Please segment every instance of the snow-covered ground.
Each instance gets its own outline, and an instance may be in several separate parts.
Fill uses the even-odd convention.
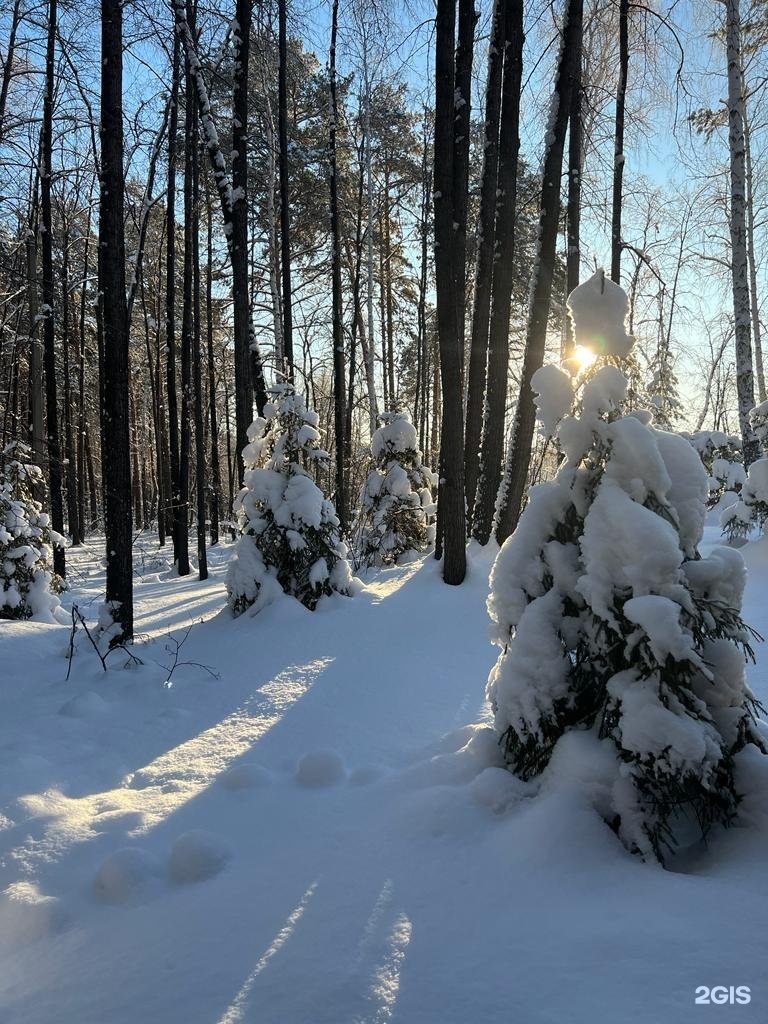
[[[768,1021],[765,908],[768,891],[768,767],[753,749],[742,756],[743,815],[740,827],[713,835],[709,850],[662,869],[631,857],[590,806],[584,748],[577,735],[550,767],[538,796],[495,767],[483,690],[495,653],[487,638],[486,592],[492,552],[472,551],[469,579],[460,589],[443,585],[431,558],[374,574],[355,598],[330,597],[312,614],[290,598],[234,622],[225,608],[224,573],[231,546],[211,550],[211,580],[174,579],[148,539],[136,545],[138,667],[115,652],[106,675],[81,629],[68,682],[69,626],[0,622],[0,1021],[4,1024],[239,1024],[540,1024],[684,1024],[710,1017],[724,1023]],[[63,599],[94,621],[104,581],[98,545],[69,554],[73,588]],[[768,539],[743,549],[751,571],[744,618],[768,633]],[[749,1005],[695,1006],[696,987],[749,986]],[[750,679],[759,696],[768,700],[763,651]]]

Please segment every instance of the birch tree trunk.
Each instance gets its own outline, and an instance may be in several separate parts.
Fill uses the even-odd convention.
[[[759,456],[758,446],[749,419],[749,412],[754,406],[754,391],[751,337],[745,202],[746,195],[743,90],[743,72],[741,60],[741,28],[739,0],[725,0],[728,94],[730,176],[730,224],[731,254],[738,411],[745,468]]]
[[[757,279],[757,262],[755,250],[754,182],[752,162],[750,120],[747,114],[744,82],[742,82],[742,93],[744,105],[744,122],[746,194],[746,216],[747,250],[749,269],[750,303],[752,334],[759,403],[767,399],[762,348],[761,328]]]

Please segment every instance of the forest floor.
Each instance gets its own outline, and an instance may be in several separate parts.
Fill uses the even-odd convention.
[[[768,1020],[765,909],[768,896],[768,763],[753,750],[740,755],[740,786],[745,795],[740,826],[713,836],[708,849],[679,859],[666,871],[629,856],[590,804],[591,766],[577,735],[551,766],[537,796],[496,767],[483,687],[496,653],[487,638],[486,592],[493,552],[474,550],[465,586],[445,587],[432,558],[374,574],[354,599],[330,598],[313,615],[286,597],[257,615],[233,620],[225,608],[224,577],[231,546],[213,548],[210,580],[173,578],[167,559],[146,536],[136,546],[137,667],[116,651],[105,672],[81,628],[67,682],[70,626],[3,622],[0,629],[0,1016],[2,1024],[564,1024],[684,1024],[711,1015],[721,1024]],[[95,543],[69,554],[73,587],[62,599],[94,622],[103,587],[102,549]],[[768,634],[768,539],[743,549],[751,571],[744,617]],[[750,1005],[694,1006],[695,988],[749,985]],[[761,651],[750,682],[768,700],[768,651]]]

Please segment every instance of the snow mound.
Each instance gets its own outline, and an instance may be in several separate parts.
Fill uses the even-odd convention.
[[[27,944],[52,935],[62,927],[65,916],[58,898],[42,894],[34,882],[22,881],[10,885],[0,895],[0,945],[14,946]]]
[[[134,847],[128,847],[115,851],[103,861],[97,872],[93,885],[94,894],[99,901],[108,904],[126,904],[134,901],[145,892],[150,882],[160,874],[160,867],[156,859],[144,850]]]
[[[232,851],[228,844],[217,835],[203,830],[192,830],[181,835],[174,843],[171,852],[169,864],[169,873],[172,880],[179,884],[190,884],[204,881],[213,878],[222,871],[232,856]]]
[[[245,762],[232,767],[222,774],[219,780],[220,785],[229,790],[234,791],[263,787],[271,782],[271,776],[268,770],[257,763]]]
[[[99,717],[109,712],[109,704],[101,695],[94,691],[87,691],[70,699],[59,709],[59,714],[69,717],[90,719]]]
[[[514,803],[533,794],[533,788],[515,776],[505,768],[492,766],[485,769],[477,775],[470,785],[470,790],[476,802],[498,814],[506,810]]]
[[[296,770],[296,780],[300,785],[310,788],[317,788],[330,786],[342,781],[346,778],[346,768],[342,758],[337,752],[330,750],[320,750],[305,754],[298,763]]]

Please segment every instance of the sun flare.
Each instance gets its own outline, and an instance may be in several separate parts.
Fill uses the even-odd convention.
[[[573,359],[578,371],[581,372],[593,365],[597,358],[597,354],[585,346],[581,345],[577,345],[574,350]]]

